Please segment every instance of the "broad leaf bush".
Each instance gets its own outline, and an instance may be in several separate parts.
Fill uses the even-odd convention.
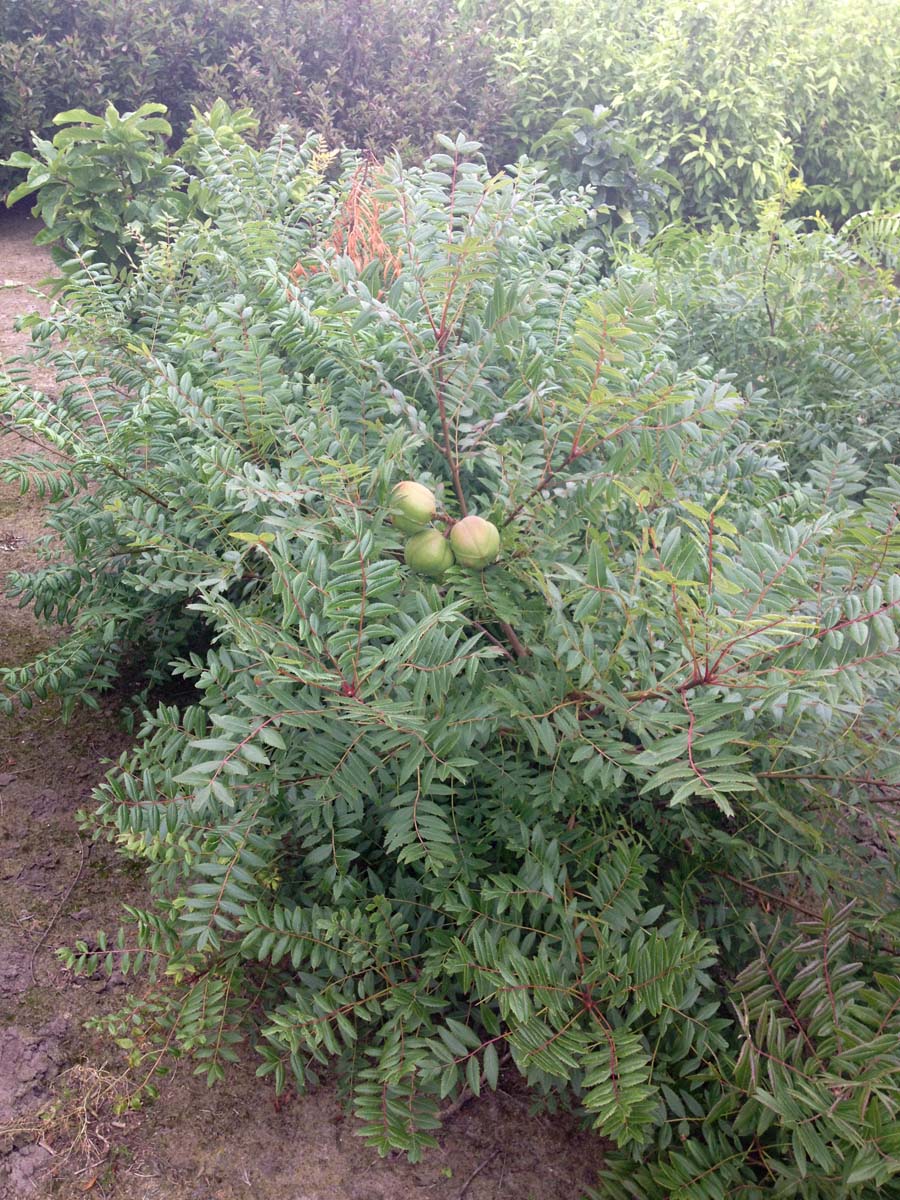
[[[199,5],[192,0],[163,0],[158,4],[140,0],[81,0],[77,5],[65,0],[6,0],[0,11],[0,156],[29,148],[33,134],[52,136],[52,118],[57,112],[82,107],[93,112],[111,102],[120,109],[136,109],[149,100],[166,103],[177,132],[183,132],[199,93],[198,73],[207,63],[223,61],[232,46],[248,38],[248,22],[262,10],[241,0],[225,0],[215,5]],[[0,187],[12,177],[11,173],[0,173]]]
[[[108,103],[130,111],[149,101],[165,103],[177,138],[183,136],[195,108],[207,108],[221,95],[238,107],[249,105],[262,117],[264,138],[280,121],[292,121],[298,131],[315,126],[334,144],[346,143],[383,153],[400,145],[418,157],[433,149],[436,129],[461,126],[487,134],[506,111],[505,88],[492,82],[490,52],[479,21],[464,26],[453,3],[431,0],[281,0],[267,5],[244,0],[220,0],[215,5],[191,0],[4,0],[0,13],[0,158],[28,149],[33,133],[49,138],[53,114],[73,108],[101,109]],[[0,190],[13,177],[0,169]]]
[[[900,1168],[896,1086],[899,1026],[895,843],[884,807],[898,788],[899,471],[868,482],[864,461],[826,449],[800,476],[754,434],[749,403],[705,361],[682,353],[647,281],[600,278],[571,242],[586,222],[589,200],[553,199],[533,168],[491,178],[471,142],[450,140],[421,168],[346,160],[336,184],[316,140],[227,149],[197,129],[194,183],[219,202],[148,248],[126,279],[84,257],[50,316],[30,320],[36,350],[60,381],[52,396],[6,381],[1,408],[55,454],[9,461],[3,474],[51,496],[51,528],[61,543],[42,572],[13,578],[12,591],[69,627],[60,644],[29,667],[0,674],[7,706],[55,690],[69,701],[107,688],[122,662],[144,662],[153,680],[189,689],[145,712],[135,748],[110,771],[86,823],[147,865],[153,900],[101,946],[100,959],[149,980],[108,1026],[146,1079],[170,1052],[189,1056],[214,1084],[247,1041],[279,1089],[336,1074],[367,1140],[418,1157],[435,1143],[444,1103],[518,1073],[545,1103],[573,1107],[611,1143],[606,1196],[867,1198],[890,1194]],[[481,571],[450,567],[440,584],[407,569],[391,511],[393,486],[406,478],[436,494],[438,529],[469,512],[503,531],[499,561]],[[63,956],[74,969],[95,969],[99,955],[82,942]]]
[[[73,245],[83,252],[94,251],[112,266],[126,267],[143,236],[153,236],[157,224],[166,216],[175,216],[179,208],[177,192],[185,174],[164,152],[162,138],[172,134],[163,105],[148,103],[133,112],[119,113],[113,104],[108,105],[102,118],[79,108],[58,114],[52,124],[64,127],[49,141],[36,139],[37,158],[20,150],[3,164],[28,171],[27,178],[12,189],[7,199],[8,206],[36,192],[35,213],[44,225],[35,241],[49,246],[58,266],[70,262]]]
[[[659,151],[651,162],[639,147],[635,138],[624,133],[622,121],[609,110],[598,106],[594,110],[570,109],[537,144],[537,149],[551,164],[551,178],[554,183],[566,189],[584,189],[592,198],[588,228],[580,242],[603,251],[623,242],[642,243],[668,219],[668,192],[679,189],[679,180],[658,168],[663,156]]]
[[[756,203],[774,191],[786,165],[793,165],[809,188],[811,203],[832,219],[897,201],[900,129],[897,122],[900,9],[893,0],[691,0],[681,4],[647,0],[635,5],[613,0],[515,0],[488,21],[477,0],[468,0],[468,10],[482,15],[496,51],[497,72],[510,92],[511,108],[501,160],[528,151],[572,108],[608,108],[648,161],[657,163],[679,183],[667,189],[669,212],[697,222],[749,223]],[[579,141],[572,139],[566,158],[579,155]],[[595,149],[584,148],[586,176]]]
[[[0,164],[27,171],[27,177],[13,188],[6,199],[8,207],[29,196],[36,198],[32,212],[42,223],[34,242],[49,246],[55,263],[64,274],[81,268],[88,253],[95,267],[102,264],[116,274],[127,276],[134,268],[142,250],[168,236],[168,223],[190,215],[199,218],[217,211],[222,199],[207,188],[193,166],[209,144],[239,157],[258,130],[258,122],[249,109],[234,109],[218,98],[206,114],[196,113],[177,152],[169,154],[164,140],[173,134],[163,105],[152,103],[122,114],[110,103],[101,117],[79,108],[56,115],[52,124],[62,127],[50,142],[35,138],[36,156],[19,151]]]

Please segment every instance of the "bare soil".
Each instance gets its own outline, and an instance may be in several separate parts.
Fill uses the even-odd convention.
[[[139,1112],[116,1117],[110,1102],[126,1065],[114,1046],[84,1029],[84,1021],[120,1006],[126,988],[121,977],[72,978],[56,960],[55,948],[115,927],[122,902],[140,905],[144,897],[140,872],[104,845],[80,838],[75,813],[90,805],[91,790],[126,745],[114,699],[101,714],[84,711],[65,727],[53,701],[0,721],[0,1199],[94,1196],[114,1200],[436,1200],[578,1200],[595,1182],[602,1155],[598,1141],[567,1118],[531,1114],[527,1098],[514,1084],[466,1105],[446,1121],[439,1148],[414,1167],[404,1160],[382,1160],[355,1135],[353,1120],[344,1115],[333,1086],[277,1106],[270,1084],[255,1077],[252,1055],[234,1067],[226,1082],[210,1092],[184,1062],[162,1083],[160,1099]],[[37,566],[36,543],[43,531],[42,503],[0,484],[0,665],[22,664],[59,636],[2,593],[9,571]],[[52,271],[48,254],[31,243],[38,224],[20,212],[0,216],[0,366],[26,349],[26,335],[14,331],[15,317],[48,301],[28,291]],[[9,458],[30,448],[15,432],[0,427],[0,458]],[[54,1097],[59,1105],[56,1121],[42,1122],[37,1114]],[[34,374],[34,385],[52,392],[53,380]]]

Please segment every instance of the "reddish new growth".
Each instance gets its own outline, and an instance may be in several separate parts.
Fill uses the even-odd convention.
[[[376,197],[373,176],[380,163],[371,155],[356,169],[351,178],[349,193],[335,222],[333,232],[324,245],[340,254],[349,257],[360,273],[375,261],[381,263],[385,280],[398,277],[401,269],[401,259],[384,241],[381,224],[382,206]],[[298,262],[291,272],[291,278],[296,281],[323,269],[322,264]]]

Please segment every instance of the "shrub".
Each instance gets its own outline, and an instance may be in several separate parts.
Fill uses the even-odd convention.
[[[59,371],[57,398],[5,386],[2,407],[59,454],[6,464],[5,476],[49,491],[65,556],[12,588],[74,626],[66,639],[30,668],[1,675],[8,703],[51,688],[71,697],[103,686],[135,648],[195,691],[145,713],[137,746],[109,773],[88,823],[147,864],[154,901],[101,949],[108,963],[153,980],[109,1026],[146,1075],[168,1050],[192,1056],[213,1083],[248,1039],[277,1086],[308,1087],[333,1066],[371,1144],[417,1157],[434,1143],[445,1100],[496,1086],[503,1071],[517,1071],[547,1103],[573,1106],[614,1144],[607,1186],[613,1196],[876,1197],[897,1184],[896,1079],[900,1028],[894,850],[878,803],[897,783],[898,471],[859,495],[860,464],[824,451],[805,478],[788,483],[783,461],[754,447],[741,398],[702,363],[678,362],[645,284],[601,282],[567,241],[586,219],[587,203],[552,199],[530,169],[491,179],[462,138],[417,169],[349,162],[334,188],[314,141],[227,150],[198,130],[194,160],[200,186],[221,198],[212,219],[188,219],[123,281],[88,262],[66,282],[61,306],[30,323],[39,353]],[[450,568],[441,584],[407,570],[391,510],[394,484],[420,481],[450,518],[476,512],[502,530],[500,560],[481,571]],[[92,970],[99,957],[82,944],[63,957]]]
[[[602,252],[627,243],[643,243],[666,222],[668,200],[671,190],[679,190],[678,180],[661,169],[662,152],[651,161],[646,158],[634,139],[623,131],[622,122],[608,110],[598,107],[593,110],[571,109],[536,143],[536,148],[548,161],[553,182],[566,189],[583,189],[591,196],[592,204],[588,229],[579,241]]]
[[[196,74],[200,63],[221,60],[230,46],[242,38],[249,6],[235,0],[201,9],[191,0],[169,0],[155,5],[142,0],[85,0],[75,6],[66,0],[42,0],[41,5],[13,3],[0,47],[0,157],[29,147],[32,133],[48,134],[53,114],[76,107],[97,111],[109,103],[133,110],[149,100],[164,100],[176,129],[181,133],[190,119],[192,102],[197,94]]]
[[[99,110],[109,103],[131,110],[150,100],[164,102],[177,137],[184,135],[194,107],[207,108],[221,95],[237,106],[251,104],[263,119],[264,137],[282,120],[291,120],[296,128],[317,127],[332,141],[384,152],[399,144],[418,156],[432,148],[435,129],[463,124],[486,131],[505,109],[503,93],[488,80],[489,53],[479,28],[462,28],[453,5],[440,0],[370,0],[281,0],[268,6],[235,0],[210,5],[191,0],[81,0],[44,0],[38,5],[12,5],[5,22],[0,15],[0,158],[28,147],[33,132],[46,136],[53,113],[76,107]]]
[[[398,147],[415,160],[432,148],[435,129],[466,127],[484,140],[489,161],[498,169],[542,144],[552,170],[601,189],[599,201],[620,213],[601,225],[658,219],[656,187],[663,187],[667,213],[703,223],[747,223],[790,163],[803,176],[812,203],[835,222],[862,210],[896,203],[899,159],[897,50],[900,22],[895,0],[694,0],[675,6],[655,0],[626,5],[617,0],[457,0],[282,0],[270,5],[228,0],[213,6],[193,0],[82,0],[43,0],[38,4],[13,3],[0,18],[0,158],[27,147],[32,132],[47,136],[52,114],[75,107],[134,109],[149,100],[165,103],[177,138],[183,136],[194,108],[208,108],[218,96],[259,113],[265,138],[280,121],[323,132],[331,144],[370,148],[377,156]],[[602,123],[578,117],[577,110],[603,110]]]
[[[281,13],[274,6],[259,23],[255,36],[234,44],[225,57],[210,62],[198,76],[197,106],[203,106],[222,95],[265,116],[264,131],[269,132],[277,122],[289,118],[296,130],[316,129],[332,144],[363,148],[380,155],[397,148],[415,160],[434,149],[434,135],[438,129],[465,127],[487,138],[507,110],[503,82],[491,79],[492,56],[480,25],[466,26],[458,17],[456,4],[441,0],[299,0],[288,0]],[[488,0],[484,20],[491,20],[496,0]]]
[[[685,360],[707,359],[716,370],[727,372],[751,402],[746,419],[757,436],[776,443],[799,478],[826,446],[848,445],[857,453],[869,482],[883,480],[885,464],[900,462],[900,297],[893,276],[900,247],[900,214],[858,214],[837,233],[822,220],[815,231],[804,233],[800,220],[782,221],[777,200],[762,214],[760,232],[694,236],[679,228],[658,237],[641,260],[634,257],[623,269],[629,278],[654,283],[659,302],[671,315],[670,335],[675,352]]]
[[[49,244],[58,266],[70,262],[74,246],[81,252],[94,252],[112,267],[126,266],[146,231],[149,237],[163,217],[175,215],[182,197],[175,192],[185,176],[174,161],[165,156],[160,139],[171,134],[171,126],[160,114],[166,111],[164,105],[146,104],[134,112],[121,114],[110,104],[102,118],[79,108],[55,116],[53,125],[64,126],[51,141],[35,140],[40,159],[19,150],[2,164],[29,171],[26,179],[9,192],[8,206],[36,192],[35,212],[44,226],[35,239],[38,244]]]
[[[786,163],[800,171],[814,204],[833,219],[896,201],[900,140],[896,118],[898,103],[897,47],[900,42],[900,10],[892,0],[812,0],[739,0],[692,0],[679,6],[648,0],[637,6],[606,0],[518,0],[490,22],[499,71],[513,97],[504,155],[526,151],[572,108],[608,108],[645,157],[679,181],[667,191],[671,214],[702,222],[750,223],[755,204],[776,189]],[[567,157],[579,156],[579,142],[572,138]]]

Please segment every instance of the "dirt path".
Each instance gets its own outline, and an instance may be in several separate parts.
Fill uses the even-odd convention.
[[[81,714],[66,728],[52,702],[0,722],[0,1199],[92,1196],[114,1200],[428,1200],[577,1200],[596,1177],[599,1146],[567,1119],[530,1116],[526,1099],[515,1086],[467,1105],[448,1121],[439,1148],[418,1165],[380,1159],[356,1137],[332,1086],[276,1108],[270,1086],[257,1078],[251,1054],[212,1092],[182,1063],[162,1086],[160,1100],[139,1113],[117,1118],[108,1104],[95,1105],[98,1116],[89,1115],[90,1097],[113,1087],[125,1064],[111,1043],[84,1030],[84,1021],[119,1006],[125,989],[121,979],[72,979],[58,966],[53,949],[116,927],[121,903],[142,904],[141,875],[102,844],[86,844],[79,839],[75,811],[90,804],[91,788],[127,744],[113,711]],[[2,594],[2,582],[10,570],[28,570],[38,564],[34,542],[42,533],[42,504],[0,484],[0,665],[20,664],[51,642],[54,635]],[[49,256],[30,242],[38,226],[22,214],[0,214],[0,364],[25,349],[25,337],[12,329],[17,314],[45,303],[27,294],[50,270]],[[68,1124],[58,1120],[43,1140],[34,1113],[53,1096],[63,1095]],[[29,448],[13,432],[0,430],[0,458],[8,458]],[[53,380],[36,377],[36,385],[52,390]]]
[[[43,527],[42,505],[30,496],[20,497],[16,488],[0,484],[0,663],[23,661],[34,648],[40,646],[45,637],[29,613],[5,597],[2,585],[10,571],[28,569],[37,563],[33,546]],[[48,252],[34,246],[32,240],[40,226],[26,214],[7,214],[0,208],[0,368],[24,348],[25,335],[14,330],[14,321],[19,314],[34,309],[46,311],[48,303],[28,291],[50,274],[53,265]],[[29,451],[29,444],[0,424],[0,458],[7,459]],[[48,387],[53,381],[36,372],[35,381],[38,386]]]

